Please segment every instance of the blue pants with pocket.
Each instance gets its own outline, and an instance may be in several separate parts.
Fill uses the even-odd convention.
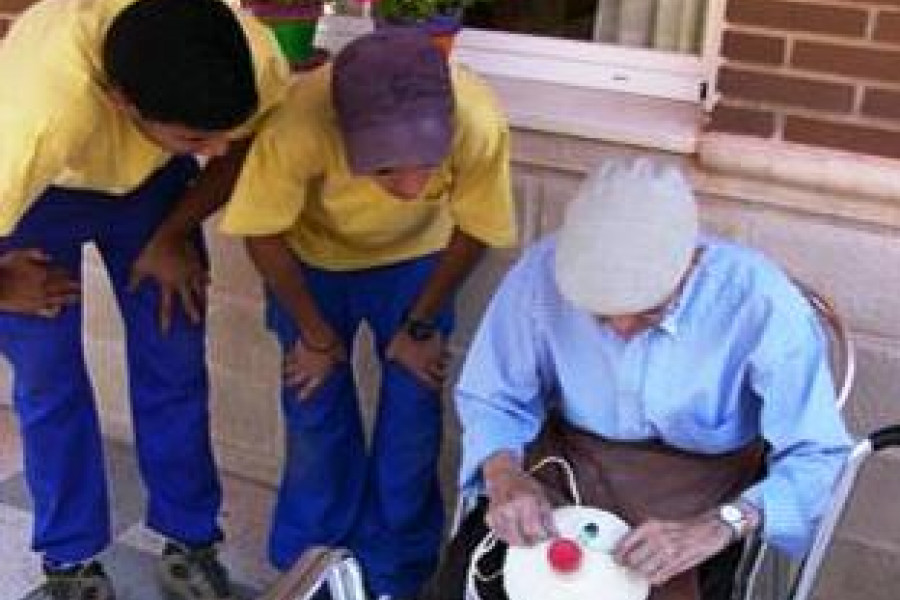
[[[147,525],[165,536],[186,543],[206,543],[221,537],[216,521],[221,502],[220,486],[212,456],[208,422],[208,381],[205,360],[205,325],[191,324],[179,308],[167,335],[158,326],[158,287],[147,280],[133,292],[128,290],[130,267],[147,241],[198,171],[194,159],[177,156],[127,196],[116,198],[94,191],[50,188],[32,206],[11,236],[0,239],[0,253],[19,248],[39,248],[80,280],[82,245],[94,242],[106,267],[124,323],[130,398],[139,468],[147,491]],[[34,506],[33,546],[48,562],[67,563],[85,560],[101,551],[110,541],[109,502],[97,410],[84,359],[82,340],[82,305],[68,305],[54,319],[0,312],[0,353],[11,363],[13,374],[13,400],[23,438],[25,473]]]
[[[361,322],[367,322],[374,334],[376,351],[382,365],[379,399],[371,447],[367,451],[354,377],[349,363],[340,365],[313,396],[300,402],[294,388],[283,388],[282,405],[286,426],[286,458],[270,536],[270,559],[279,568],[288,569],[304,550],[314,545],[336,545],[350,548],[362,563],[368,586],[376,593],[407,597],[418,589],[436,566],[444,519],[437,474],[442,429],[440,392],[427,388],[401,366],[385,359],[386,347],[438,262],[437,254],[389,266],[349,272],[326,271],[298,265],[321,312],[349,350]],[[270,293],[267,304],[267,324],[277,335],[285,352],[298,340],[298,330],[290,317]],[[452,313],[449,305],[438,317],[439,330],[448,337],[452,327]]]

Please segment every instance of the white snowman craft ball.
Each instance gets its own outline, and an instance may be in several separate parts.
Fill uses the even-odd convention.
[[[504,586],[509,600],[646,600],[650,590],[649,582],[637,573],[615,562],[612,551],[617,541],[629,531],[629,525],[615,515],[599,509],[585,506],[566,506],[553,511],[553,518],[560,536],[529,547],[508,547],[503,569]]]

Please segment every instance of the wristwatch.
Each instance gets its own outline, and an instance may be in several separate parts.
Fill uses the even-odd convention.
[[[748,530],[750,523],[748,518],[741,507],[736,504],[728,503],[721,505],[718,509],[717,514],[718,518],[730,528],[732,532],[732,540],[742,539]]]
[[[433,320],[413,318],[406,318],[403,325],[404,328],[409,337],[416,341],[425,341],[433,337],[437,331],[437,325]]]

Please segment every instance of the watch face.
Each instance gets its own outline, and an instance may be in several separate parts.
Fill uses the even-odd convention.
[[[747,525],[747,519],[741,510],[736,506],[727,504],[720,507],[718,512],[719,518],[731,528],[737,536],[742,536]]]
[[[743,513],[736,507],[732,505],[725,505],[721,507],[720,512],[722,519],[729,523],[734,524],[739,523],[743,521]]]

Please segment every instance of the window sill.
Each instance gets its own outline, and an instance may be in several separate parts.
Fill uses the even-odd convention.
[[[484,75],[498,97],[514,129],[562,135],[684,154],[692,154],[696,152],[705,113],[697,103],[647,97],[629,93],[581,88],[531,80]]]
[[[900,181],[897,176],[898,160],[730,134],[706,133],[698,144],[697,163],[700,168],[695,173],[695,183],[704,193],[722,198],[736,198],[745,203],[751,203],[871,225],[900,229]]]

